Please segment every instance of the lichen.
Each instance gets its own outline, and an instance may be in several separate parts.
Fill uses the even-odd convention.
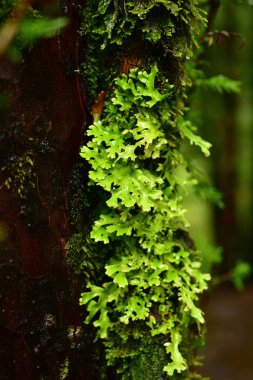
[[[201,257],[188,235],[188,223],[185,218],[182,203],[182,196],[195,182],[187,161],[179,149],[184,139],[198,146],[206,156],[211,146],[195,133],[195,128],[187,117],[186,99],[191,83],[184,68],[186,60],[192,57],[200,32],[204,28],[205,20],[197,1],[139,0],[106,0],[94,1],[88,0],[84,9],[84,21],[81,32],[85,36],[87,53],[83,68],[90,104],[95,101],[99,92],[106,89],[107,94],[101,119],[96,119],[86,133],[90,139],[80,153],[90,163],[89,185],[96,196],[98,205],[93,212],[94,220],[89,229],[95,251],[104,246],[106,260],[97,279],[90,281],[80,300],[81,304],[86,305],[88,313],[85,323],[93,323],[97,330],[97,337],[104,341],[107,364],[115,369],[120,379],[191,379],[196,347],[198,346],[204,320],[202,312],[196,304],[199,294],[206,288],[209,276],[201,272]],[[182,179],[177,173],[181,167],[189,175]]]

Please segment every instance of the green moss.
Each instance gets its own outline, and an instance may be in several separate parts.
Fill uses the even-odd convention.
[[[68,242],[66,247],[68,252],[67,261],[68,263],[73,269],[77,274],[82,274],[88,280],[92,280],[96,279],[99,280],[99,276],[102,271],[103,265],[105,260],[104,256],[105,252],[103,245],[101,245],[101,249],[98,255],[98,248],[87,232],[73,234]]]
[[[118,378],[125,380],[159,380],[166,379],[166,374],[163,373],[163,368],[166,364],[167,360],[166,352],[164,348],[161,344],[161,339],[156,337],[152,338],[147,334],[143,334],[143,336],[136,338],[130,336],[126,343],[121,342],[118,358],[123,362],[123,373],[118,375]]]
[[[35,178],[34,165],[33,150],[27,150],[21,155],[11,155],[4,165],[1,169],[2,173],[5,178],[4,181],[0,187],[4,186],[13,192],[15,196],[21,198],[21,200],[25,201],[27,197],[27,191],[31,188],[35,188]]]
[[[112,1],[99,1],[87,0],[83,13],[84,21],[81,28],[81,32],[86,38],[86,58],[82,66],[82,70],[92,101],[96,99],[98,93],[103,89],[110,89],[114,77],[122,71],[125,56],[136,56],[140,58],[143,68],[147,68],[155,61],[166,74],[167,79],[176,84],[182,83],[182,59],[192,57],[192,45],[197,44],[198,34],[205,22],[204,13],[198,6],[196,1],[141,0],[137,1],[116,0]]]

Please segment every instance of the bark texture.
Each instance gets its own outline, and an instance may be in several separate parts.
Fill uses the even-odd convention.
[[[0,355],[0,380],[53,379],[95,379],[90,366],[92,355],[79,339],[77,333],[83,323],[78,301],[80,293],[80,282],[67,265],[65,244],[72,232],[68,213],[71,194],[71,173],[78,160],[83,127],[86,117],[81,99],[80,86],[74,72],[78,62],[78,46],[79,10],[78,2],[67,1],[61,3],[59,14],[69,17],[71,23],[60,35],[36,44],[32,50],[25,52],[22,63],[14,64],[1,57],[0,68],[0,93],[6,95],[7,105],[2,112],[0,122],[0,134],[1,184],[5,180],[8,167],[13,168],[28,151],[32,151],[33,166],[31,180],[27,182],[21,196],[18,193],[18,185],[11,185],[9,190],[3,185],[0,191],[0,292],[1,296],[0,337],[1,342]],[[40,2],[45,6],[53,2]]]

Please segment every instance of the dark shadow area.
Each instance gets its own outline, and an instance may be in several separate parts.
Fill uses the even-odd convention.
[[[248,285],[243,292],[236,291],[233,286],[225,285],[216,288],[209,296],[206,300],[206,307],[205,307],[207,326],[207,344],[203,352],[205,356],[204,365],[200,372],[205,376],[209,376],[211,380],[253,380],[253,347],[252,343],[253,331],[253,285]]]

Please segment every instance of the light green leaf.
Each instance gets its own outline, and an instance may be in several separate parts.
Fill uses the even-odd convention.
[[[194,134],[192,131],[193,127],[190,121],[186,121],[182,120],[179,123],[179,128],[183,135],[189,139],[190,143],[196,145],[200,147],[203,153],[207,156],[211,155],[210,154],[210,149],[212,145],[204,140],[199,136]]]
[[[123,272],[120,272],[114,277],[113,282],[118,284],[120,288],[121,287],[125,287],[129,284],[128,283],[126,276]]]
[[[163,370],[170,376],[174,376],[173,375],[176,370],[179,374],[187,369],[187,364],[185,360],[179,350],[179,345],[181,342],[182,338],[179,332],[179,330],[174,327],[171,331],[171,342],[169,342],[165,343],[166,351],[168,353],[171,355],[172,362],[165,366]]]
[[[106,267],[106,273],[109,277],[113,277],[114,274],[120,271],[121,267],[121,263],[120,262],[116,263],[118,264],[106,265],[105,269]]]
[[[144,320],[148,317],[149,313],[149,308],[148,308],[144,299],[137,296],[130,296],[127,300],[127,304],[124,309],[123,314],[124,314],[120,319],[120,321],[126,324],[128,324],[130,320]]]
[[[232,79],[222,75],[217,75],[219,76],[214,76],[210,78],[204,78],[206,79],[201,78],[196,81],[196,84],[201,87],[220,92],[235,93],[239,93],[241,89],[241,82]]]
[[[193,301],[192,296],[191,290],[185,287],[181,287],[180,291],[180,295],[179,299],[181,299],[186,305],[186,310],[189,310],[191,314],[191,316],[201,323],[204,323],[203,313],[202,312],[199,308],[195,306]]]

